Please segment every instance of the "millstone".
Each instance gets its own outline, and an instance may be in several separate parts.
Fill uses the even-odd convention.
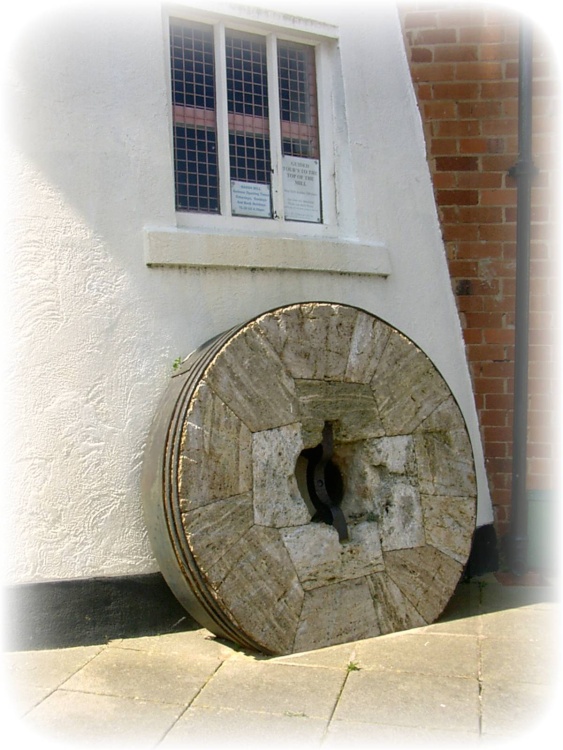
[[[476,484],[471,446],[461,412],[443,378],[425,354],[408,338],[375,316],[352,306],[324,303],[301,303],[273,310],[210,341],[188,357],[171,380],[153,424],[144,460],[143,499],[150,540],[163,574],[178,599],[202,626],[247,648],[270,654],[299,652],[429,624],[440,615],[456,587],[469,554],[476,514]],[[318,521],[305,478],[308,457],[325,442],[330,430],[331,465],[341,480],[340,516],[344,515],[347,537],[328,522]]]

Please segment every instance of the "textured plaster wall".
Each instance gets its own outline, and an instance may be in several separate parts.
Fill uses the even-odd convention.
[[[2,368],[10,400],[3,427],[3,453],[10,477],[5,501],[8,534],[4,565],[10,582],[152,572],[157,569],[144,529],[139,490],[143,447],[149,426],[177,357],[185,355],[208,338],[273,307],[311,299],[332,300],[364,307],[406,333],[429,354],[451,387],[465,415],[476,452],[480,493],[479,524],[492,519],[467,367],[436,216],[421,130],[395,7],[389,3],[356,14],[347,7],[310,8],[320,21],[339,24],[342,79],[333,92],[337,135],[338,190],[342,232],[349,241],[386,244],[392,273],[387,277],[299,271],[147,267],[144,255],[146,228],[175,229],[170,132],[162,11],[160,2],[102,4],[71,3],[60,10],[53,7],[25,23],[12,43],[4,93],[9,201],[6,237],[6,289],[3,304],[8,311],[10,337]]]

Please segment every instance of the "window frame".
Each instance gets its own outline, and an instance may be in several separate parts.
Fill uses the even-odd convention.
[[[170,126],[170,150],[172,157],[172,180],[175,181],[174,152],[174,104],[172,96],[170,60],[170,28],[172,20],[212,26],[214,35],[217,148],[219,187],[219,213],[174,209],[177,227],[182,228],[214,231],[249,232],[264,234],[285,234],[316,237],[335,236],[337,228],[335,169],[331,91],[332,64],[337,34],[335,28],[304,20],[272,15],[272,21],[268,23],[199,10],[172,7],[164,10],[163,17],[164,26]],[[232,215],[227,92],[226,69],[226,30],[263,36],[266,42],[272,177],[271,184],[272,218],[261,218]],[[309,45],[314,48],[319,144],[322,221],[318,223],[283,219],[282,131],[278,84],[278,65],[277,44],[277,40]]]

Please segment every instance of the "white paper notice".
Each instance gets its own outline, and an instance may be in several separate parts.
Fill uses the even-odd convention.
[[[289,156],[282,156],[283,172],[284,209],[285,219],[309,222],[321,222],[320,177],[319,160]]]
[[[232,211],[233,215],[271,218],[271,207],[270,186],[262,184],[242,182],[233,180],[231,183],[231,191]]]

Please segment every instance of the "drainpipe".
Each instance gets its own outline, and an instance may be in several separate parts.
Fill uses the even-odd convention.
[[[516,179],[517,189],[517,232],[516,265],[514,405],[511,514],[507,548],[509,566],[512,573],[518,576],[524,575],[528,570],[528,502],[526,490],[527,470],[528,382],[529,306],[530,272],[530,225],[532,181],[535,171],[532,159],[532,63],[533,31],[530,19],[522,18],[520,25],[519,51],[518,128],[519,157],[517,163],[509,171],[509,175]]]

